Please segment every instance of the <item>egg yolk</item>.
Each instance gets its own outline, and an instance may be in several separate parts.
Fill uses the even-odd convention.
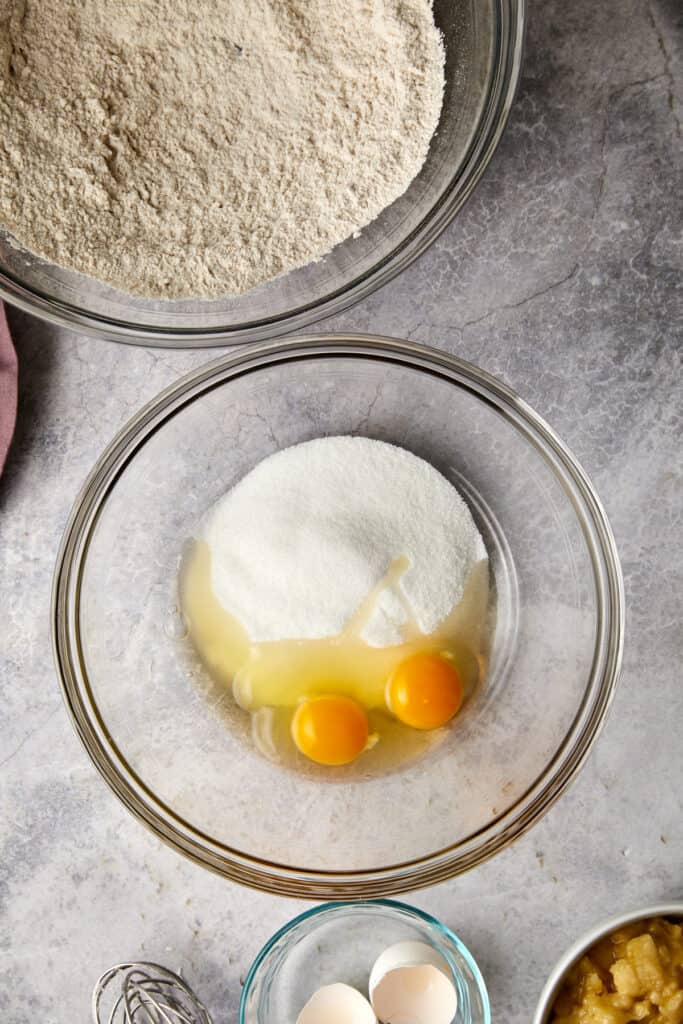
[[[319,764],[331,766],[347,764],[352,761],[365,750],[368,740],[368,721],[364,709],[351,698],[331,694],[307,700],[300,704],[293,716],[291,729],[294,742],[302,754]]]
[[[458,672],[450,662],[437,654],[421,653],[413,656],[399,664],[392,674],[387,685],[386,697],[389,708],[400,721],[415,729],[430,730],[444,725],[459,711],[463,700],[463,686]]]

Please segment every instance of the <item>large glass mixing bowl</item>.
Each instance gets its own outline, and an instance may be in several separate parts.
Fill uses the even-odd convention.
[[[316,336],[243,349],[181,379],[135,416],[102,455],[77,500],[65,533],[55,577],[53,619],[57,663],[72,719],[95,765],[130,810],[176,849],[231,879],[277,893],[323,898],[385,895],[440,881],[477,864],[515,839],[553,803],[579,769],[602,723],[616,683],[622,647],[623,601],[621,574],[609,524],[585,473],[550,428],[512,391],[484,372],[447,354],[405,342],[362,336]],[[210,680],[192,650],[176,605],[180,554],[212,504],[261,459],[279,449],[317,436],[359,434],[395,443],[425,458],[455,483],[468,502],[489,550],[495,609],[487,677],[438,748],[392,773],[366,778],[360,769],[305,774],[284,769],[259,753],[248,736],[225,724],[232,698]]]
[[[435,0],[435,17],[444,37],[447,55],[445,96],[440,122],[425,165],[404,196],[390,206],[356,238],[349,238],[324,259],[277,279],[242,296],[209,301],[154,301],[130,296],[36,258],[0,231],[0,297],[45,319],[84,332],[131,343],[170,346],[209,345],[271,337],[338,312],[364,297],[406,267],[434,240],[467,200],[483,173],[501,137],[520,76],[526,0]]]

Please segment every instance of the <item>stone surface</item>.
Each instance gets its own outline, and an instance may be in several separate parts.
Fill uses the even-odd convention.
[[[526,1024],[550,967],[565,947],[596,919],[631,906],[683,894],[683,743],[681,536],[683,485],[681,458],[681,149],[683,38],[678,0],[604,0],[532,2],[525,75],[507,133],[488,173],[464,212],[420,261],[369,301],[317,329],[366,330],[429,342],[472,360],[510,384],[556,428],[590,473],[611,518],[622,557],[628,604],[628,632],[622,681],[603,735],[575,784],[534,829],[505,852],[471,874],[411,898],[457,930],[478,958],[489,984],[495,1021]],[[49,646],[50,579],[62,529],[77,490],[100,451],[129,416],[181,373],[206,361],[206,353],[151,351],[95,342],[10,312],[20,363],[20,418],[6,473],[0,482],[1,702],[0,1014],[4,1023],[86,1021],[92,982],[110,964],[136,955],[183,967],[212,1010],[217,1024],[236,1020],[241,979],[262,942],[303,905],[240,889],[194,866],[160,844],[123,809],[92,768],[64,713]]]

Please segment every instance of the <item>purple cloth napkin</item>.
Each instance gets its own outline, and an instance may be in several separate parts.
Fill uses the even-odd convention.
[[[17,406],[17,359],[7,322],[4,305],[0,302],[0,474],[3,469],[15,426]]]

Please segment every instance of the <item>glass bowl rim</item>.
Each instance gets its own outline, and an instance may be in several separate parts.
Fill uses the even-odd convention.
[[[496,51],[479,122],[458,169],[445,190],[414,229],[388,253],[359,276],[316,300],[311,300],[271,317],[265,313],[249,322],[225,324],[214,327],[175,327],[171,324],[135,323],[120,318],[92,312],[87,307],[55,298],[20,280],[6,268],[0,266],[0,299],[49,323],[92,336],[128,344],[173,348],[219,347],[229,344],[244,344],[269,338],[309,326],[316,321],[341,313],[371,294],[409,266],[435,241],[469,199],[491,161],[505,130],[521,77],[527,18],[527,0],[494,0],[496,21],[493,34]]]
[[[280,927],[263,945],[252,962],[245,979],[241,994],[239,1010],[239,1024],[245,1024],[245,1014],[246,1002],[258,971],[264,961],[277,942],[301,923],[330,913],[337,913],[345,908],[376,907],[404,913],[434,927],[440,933],[453,943],[471,971],[483,1004],[484,1014],[483,1024],[491,1024],[491,1015],[490,1000],[487,987],[481,971],[473,955],[463,941],[445,924],[429,913],[411,905],[399,901],[383,899],[351,901],[336,900],[317,905],[300,913]]]
[[[547,1024],[549,1014],[560,987],[568,972],[591,947],[614,931],[626,925],[656,917],[680,917],[683,923],[683,898],[661,901],[614,915],[607,918],[602,918],[580,936],[566,949],[555,963],[547,978],[535,1009],[532,1024]]]
[[[62,692],[72,723],[98,771],[128,809],[171,847],[219,874],[263,892],[314,899],[346,899],[392,895],[440,882],[480,864],[529,829],[556,801],[583,764],[602,727],[617,684],[623,648],[624,612],[623,580],[614,538],[602,504],[583,469],[555,432],[512,389],[478,367],[440,350],[392,338],[354,334],[319,334],[241,348],[188,373],[162,391],[127,422],[102,453],[74,501],[58,553],[53,582],[51,612],[53,653]],[[591,558],[596,595],[596,642],[592,667],[576,716],[554,756],[514,804],[464,840],[418,858],[384,867],[351,871],[301,868],[269,861],[222,844],[190,825],[159,799],[133,771],[118,750],[96,706],[83,661],[79,617],[80,586],[92,532],[118,478],[150,436],[189,402],[233,379],[284,363],[331,357],[367,360],[411,368],[466,390],[498,411],[542,454],[567,492],[582,529]]]

